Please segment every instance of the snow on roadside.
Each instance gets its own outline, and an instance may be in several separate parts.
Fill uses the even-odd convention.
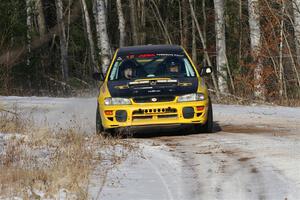
[[[287,125],[291,128],[300,127],[300,107],[294,107],[272,106],[254,105],[250,106],[230,105],[226,105],[216,104],[213,105],[214,115],[214,120],[223,124],[243,124],[258,125],[267,124],[265,125],[272,124],[277,124],[277,126],[285,126]]]
[[[89,180],[89,176],[97,175],[97,181],[101,182],[107,172],[125,159],[128,153],[135,149],[132,143],[128,143],[124,140],[112,139],[104,139],[99,136],[95,135],[95,123],[96,99],[74,98],[52,98],[46,97],[42,98],[36,97],[0,97],[0,103],[6,110],[10,110],[17,113],[19,121],[27,120],[32,122],[32,126],[25,126],[19,129],[21,133],[7,133],[5,132],[0,134],[0,186],[3,189],[0,195],[0,199],[5,198],[4,187],[8,197],[15,197],[51,199],[85,199],[84,195],[91,186]],[[1,115],[7,122],[14,114]],[[15,179],[14,176],[21,176]]]

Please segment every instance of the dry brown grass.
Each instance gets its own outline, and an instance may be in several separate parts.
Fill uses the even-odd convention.
[[[56,199],[59,192],[63,190],[67,191],[68,195],[67,199],[88,199],[89,178],[96,168],[101,170],[99,173],[106,173],[108,168],[115,166],[125,159],[128,153],[136,147],[125,140],[113,138],[104,138],[101,136],[84,134],[73,128],[65,130],[55,131],[48,128],[35,127],[31,121],[22,119],[19,115],[1,112],[0,119],[0,149],[0,198],[11,198],[17,196],[26,199],[36,199],[51,198]]]
[[[14,108],[13,111],[3,109],[3,108],[0,103],[0,132],[9,133],[22,133],[31,128],[33,124],[32,125],[32,120],[21,116],[23,115],[17,112],[17,108]]]

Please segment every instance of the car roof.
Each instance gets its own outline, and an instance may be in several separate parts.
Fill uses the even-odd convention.
[[[159,54],[177,54],[181,55],[184,54],[184,51],[182,47],[178,45],[143,45],[141,46],[132,46],[124,47],[120,48],[118,52],[118,56],[126,56],[132,54],[148,54],[152,53]]]

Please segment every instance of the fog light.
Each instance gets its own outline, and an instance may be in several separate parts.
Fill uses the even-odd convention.
[[[126,122],[127,118],[127,114],[126,110],[117,110],[116,113],[116,120],[119,122]]]
[[[192,107],[184,107],[182,113],[183,111],[183,117],[186,119],[190,119],[194,117],[194,108]]]
[[[203,111],[205,107],[203,106],[197,106],[196,109],[197,107],[197,111]]]
[[[104,111],[105,115],[113,115],[113,111],[111,110],[106,110]]]

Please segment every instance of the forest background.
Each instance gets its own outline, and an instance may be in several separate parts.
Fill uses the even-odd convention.
[[[105,73],[113,54],[116,49],[123,46],[157,44],[177,44],[183,46],[188,52],[199,69],[204,65],[211,65],[214,69],[213,75],[207,79],[210,91],[218,99],[229,97],[242,101],[246,99],[281,103],[293,105],[300,100],[300,0],[123,0],[0,0],[0,95],[69,96],[88,93],[96,90],[98,84],[92,79],[92,75],[96,70]]]

